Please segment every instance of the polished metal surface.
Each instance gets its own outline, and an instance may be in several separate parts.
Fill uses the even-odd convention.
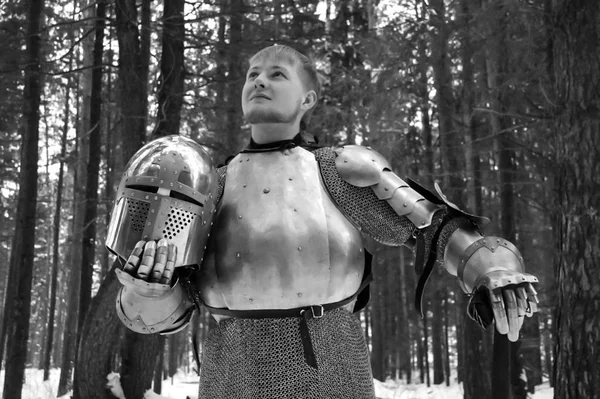
[[[517,248],[509,241],[500,237],[490,236],[483,237],[476,231],[459,228],[451,236],[446,247],[444,255],[444,266],[452,274],[457,276],[461,286],[466,293],[471,293],[480,286],[484,285],[493,290],[504,286],[528,282],[537,283],[537,278],[524,272],[523,258]]]
[[[228,166],[225,190],[217,213],[205,259],[200,270],[198,282],[205,302],[210,306],[234,309],[282,309],[333,302],[354,294],[360,284],[364,269],[364,256],[361,235],[341,213],[329,197],[322,183],[317,162],[313,154],[301,148],[272,152],[239,154]]]
[[[383,170],[391,170],[391,167],[385,158],[380,154],[369,147],[354,145],[348,145],[337,149],[336,167],[340,175],[344,180],[353,185],[359,187],[367,187],[372,186],[380,182]]]
[[[337,150],[336,167],[341,177],[347,182],[358,187],[371,187],[379,199],[387,201],[399,216],[405,216],[418,228],[424,228],[431,225],[434,213],[443,207],[427,200],[393,172],[389,164],[382,155],[368,147],[351,145],[342,147]]]
[[[134,155],[126,167],[125,172],[121,180],[111,214],[106,241],[107,248],[123,259],[127,259],[138,240],[157,240],[165,238],[176,246],[178,255],[175,267],[201,263],[215,209],[215,199],[218,185],[216,171],[208,154],[193,140],[180,136],[168,136],[148,143]]]
[[[150,334],[158,332],[165,334],[178,332],[186,326],[191,316],[193,305],[180,285],[176,282],[172,287],[164,284],[145,282],[118,269],[115,270],[118,279],[123,286],[117,296],[116,306],[118,316],[125,326],[134,331],[141,334]]]
[[[381,181],[372,188],[380,200],[386,200],[398,215],[407,217],[418,228],[423,228],[431,225],[434,213],[438,210],[442,209],[442,206],[433,203],[426,199],[393,172],[389,170],[382,171]]]

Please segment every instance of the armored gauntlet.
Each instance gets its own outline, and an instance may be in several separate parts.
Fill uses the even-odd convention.
[[[148,282],[134,277],[117,268],[116,273],[118,279],[123,286],[117,296],[116,306],[118,315],[123,324],[133,331],[143,334],[159,333],[164,334],[176,333],[184,328],[190,319],[195,307],[177,279],[173,285]]]
[[[485,329],[496,318],[497,324],[504,321],[511,322],[505,318],[519,319],[525,315],[530,315],[537,310],[537,293],[531,284],[539,282],[536,277],[524,271],[523,259],[517,248],[510,242],[500,237],[490,236],[483,237],[477,232],[462,228],[456,230],[449,239],[444,252],[444,266],[452,274],[457,276],[461,287],[465,293],[471,295],[468,310],[468,315]]]

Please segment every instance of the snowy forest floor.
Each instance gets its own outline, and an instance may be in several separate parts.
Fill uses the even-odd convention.
[[[428,387],[424,384],[413,384],[407,385],[402,382],[390,380],[383,382],[375,381],[376,397],[383,399],[463,399],[462,385],[456,383],[448,387],[444,384]],[[25,383],[22,393],[22,399],[70,399],[70,394],[56,398],[60,369],[52,369],[49,381],[42,381],[43,375],[43,370],[27,369]],[[183,399],[187,398],[196,399],[198,391],[198,377],[194,374],[185,374],[180,372],[171,379],[163,380],[161,396],[148,391],[144,399]],[[532,395],[530,399],[553,399],[553,390],[546,382],[536,388],[536,392]],[[0,373],[0,388],[4,383],[4,369]]]

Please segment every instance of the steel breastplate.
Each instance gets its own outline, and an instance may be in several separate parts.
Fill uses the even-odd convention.
[[[330,199],[321,179],[318,164],[313,154],[301,148],[281,151],[239,154],[228,165],[225,189],[215,220],[199,279],[203,300],[212,307],[227,307],[231,309],[281,309],[332,302],[353,295],[359,286],[363,275],[364,257],[361,235],[341,213]]]

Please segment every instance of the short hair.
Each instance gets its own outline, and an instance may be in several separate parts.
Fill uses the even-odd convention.
[[[307,56],[298,51],[293,48],[286,45],[277,45],[277,44],[262,49],[255,54],[250,59],[250,65],[261,59],[270,57],[283,59],[293,64],[297,64],[300,68],[300,75],[303,82],[308,90],[313,90],[316,94],[318,102],[320,95],[321,87],[317,71],[312,60]],[[312,108],[306,111],[300,122],[300,130],[306,130],[310,117],[316,106],[316,103]]]

